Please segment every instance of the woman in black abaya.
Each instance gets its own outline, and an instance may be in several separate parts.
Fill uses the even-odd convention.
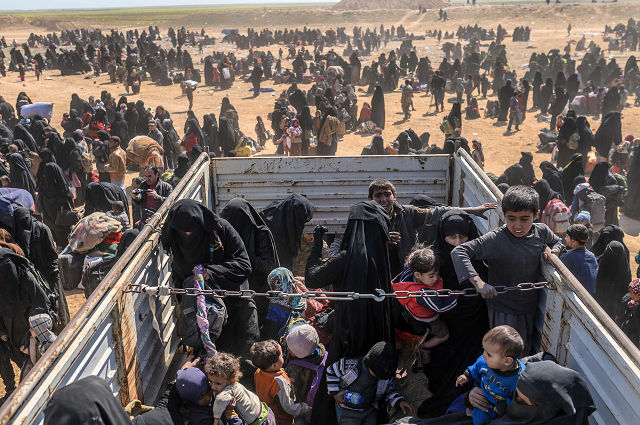
[[[640,146],[635,146],[632,151],[633,155],[627,176],[628,186],[628,193],[625,199],[625,203],[624,214],[628,217],[636,219],[640,219]]]
[[[310,109],[308,105],[304,105],[300,113],[298,113],[297,118],[299,122],[302,133],[301,136],[302,139],[301,152],[303,156],[307,156],[309,148],[310,143],[310,139],[308,133],[313,131],[313,117],[311,116]]]
[[[618,184],[616,177],[609,171],[609,164],[605,161],[600,161],[595,166],[589,178],[589,183],[594,191],[606,197],[605,210],[605,225],[610,224],[619,225],[618,208],[620,204],[620,196],[624,189],[622,185]]]
[[[508,184],[509,186],[520,185],[524,185],[523,178],[523,167],[518,163],[511,166],[497,179],[495,183],[496,185],[504,183]]]
[[[56,163],[50,163],[45,166],[44,179],[39,189],[39,199],[41,199],[43,208],[43,221],[51,231],[54,241],[58,247],[65,247],[68,243],[68,236],[71,230],[71,226],[59,226],[55,224],[57,214],[61,209],[68,210],[73,206],[73,196],[69,188],[68,184],[61,168]]]
[[[594,136],[590,128],[589,122],[586,117],[581,115],[577,118],[576,123],[578,132],[580,136],[579,144],[577,152],[581,154],[583,158],[587,158],[588,152],[590,152],[591,148],[594,144]],[[583,161],[583,171],[586,164]]]
[[[622,143],[621,124],[621,113],[616,111],[612,111],[603,117],[602,122],[595,135],[593,143],[597,151],[602,157],[607,158],[609,154],[610,149],[614,148]]]
[[[573,116],[566,116],[563,124],[558,133],[557,142],[558,155],[557,158],[557,166],[564,168],[566,164],[568,164],[572,156],[576,151],[576,149],[571,149],[568,145],[573,134],[578,132],[576,120]]]
[[[546,115],[548,111],[550,99],[553,92],[553,82],[551,78],[547,78],[544,85],[541,88],[538,97],[538,105],[542,114]],[[552,131],[556,129],[551,128]]]
[[[170,250],[172,255],[172,279],[176,288],[193,287],[194,271],[195,265],[203,265],[205,282],[211,287],[234,291],[250,289],[247,280],[251,273],[251,263],[240,235],[226,220],[222,219],[205,206],[193,200],[183,199],[173,205],[163,226],[161,239],[165,250]],[[217,349],[241,356],[248,356],[250,348],[259,338],[256,308],[253,299],[225,298],[225,303],[228,313],[228,320],[216,342]]]
[[[19,153],[14,153],[9,155],[10,171],[10,180],[9,187],[23,189],[27,191],[32,195],[35,200],[36,196],[36,185],[32,175],[23,157]]]
[[[532,106],[535,107],[539,107],[539,101],[540,89],[543,83],[542,75],[540,71],[536,71],[534,77],[532,84]]]
[[[575,188],[574,182],[576,177],[583,174],[583,156],[579,153],[575,153],[567,165],[563,169],[561,172],[561,178],[564,191],[564,198],[566,205],[571,205],[574,197],[573,192]]]
[[[554,199],[558,199],[564,201],[562,194],[551,189],[549,183],[544,179],[540,179],[534,184],[533,189],[538,193],[539,197],[539,201],[540,209],[543,210],[550,201]]]
[[[360,155],[388,155],[388,153],[384,147],[384,141],[383,137],[379,135],[375,135],[372,139],[372,143],[369,145],[364,147]]]
[[[564,191],[562,184],[561,172],[549,161],[544,161],[540,164],[540,168],[542,171],[542,178],[548,182],[551,189],[563,195]]]
[[[248,202],[241,198],[235,198],[227,203],[220,216],[231,224],[241,237],[251,262],[251,274],[249,278],[249,288],[257,292],[263,292],[269,290],[267,279],[270,272],[280,266],[274,237],[262,218]],[[270,301],[263,297],[259,297],[255,299],[260,327],[266,316]]]
[[[383,91],[381,86],[377,84],[371,103],[371,121],[375,123],[378,128],[385,129],[385,104]]]
[[[591,252],[598,258],[602,256],[608,244],[614,241],[621,243],[624,247],[626,258],[629,258],[629,251],[624,242],[624,231],[619,227],[615,225],[606,225],[601,232],[601,235],[593,246]]]
[[[628,292],[628,286],[632,279],[629,264],[629,256],[625,246],[621,243],[617,241],[611,241],[607,245],[602,254],[598,259],[598,269],[596,281],[596,285],[594,297],[609,316],[614,320],[621,319],[624,313],[624,306],[621,301],[623,296]]]
[[[218,140],[221,149],[225,156],[227,156],[227,152],[234,150],[236,146],[236,141],[235,130],[233,126],[226,116],[220,115],[219,121]],[[216,151],[216,156],[218,153]]]
[[[299,252],[301,247],[301,237],[304,231],[304,227],[313,217],[314,206],[311,202],[299,194],[292,194],[282,200],[273,202],[263,209],[260,215],[271,232],[274,237],[280,266],[293,271],[293,263]]]
[[[97,182],[91,182],[87,187],[86,193],[85,216],[86,216],[99,211],[105,213],[112,210],[112,204],[117,201],[123,202],[124,206],[124,210],[129,215],[129,209],[128,200],[126,194],[121,187],[111,183]]]
[[[423,417],[436,417],[444,414],[451,403],[464,392],[464,388],[455,386],[455,379],[482,354],[482,338],[489,328],[488,317],[485,300],[480,297],[459,297],[457,304],[452,310],[440,316],[448,326],[450,336],[448,340],[431,349],[431,363],[429,367],[429,383],[435,391],[432,397],[423,402],[417,412]],[[458,235],[466,236],[470,240],[478,238],[479,233],[473,219],[466,213],[460,210],[450,210],[443,215],[437,228],[434,249],[441,262],[439,274],[443,281],[444,289],[461,290],[474,287],[469,280],[459,283],[451,257],[451,252],[456,245],[449,244],[447,236]],[[483,280],[487,277],[487,268],[482,261],[475,261],[473,266]]]
[[[521,157],[519,163],[523,169],[522,182],[523,180],[524,185],[531,186],[536,179],[535,172],[533,166],[532,167],[533,155],[529,152],[521,152]]]
[[[454,102],[450,111],[449,115],[447,116],[447,120],[452,129],[462,128],[462,122],[461,107],[459,102]]]
[[[14,215],[15,222],[12,234],[16,242],[23,251],[24,257],[28,259],[40,273],[47,282],[52,290],[58,294],[58,307],[57,312],[59,320],[58,325],[54,330],[58,335],[68,323],[70,319],[70,315],[58,269],[58,255],[55,250],[55,245],[51,232],[42,222],[38,221],[34,218],[30,209],[26,208],[15,208]]]

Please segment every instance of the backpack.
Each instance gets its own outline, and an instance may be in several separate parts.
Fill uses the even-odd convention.
[[[589,190],[584,200],[581,210],[590,212],[591,218],[591,224],[594,233],[600,232],[604,226],[606,208],[605,210],[606,197],[592,190]]]
[[[81,154],[83,167],[85,172],[90,174],[93,170],[93,163],[95,163],[95,158],[92,153],[86,152],[82,152]]]
[[[51,318],[54,329],[60,325],[60,319],[58,315],[59,303],[59,295],[50,287],[48,283],[41,274],[28,259],[21,257],[16,254],[11,258],[18,259],[14,263],[19,274],[20,275],[25,275],[29,272],[33,275],[37,283],[43,290],[49,302],[49,308],[47,313]]]
[[[307,406],[313,407],[314,398],[318,390],[323,373],[325,368],[325,364],[328,356],[328,352],[325,352],[324,357],[321,363],[317,365],[313,364],[302,359],[294,358],[296,359],[291,359],[288,363],[288,365],[295,365],[311,370],[315,371],[315,375],[313,379],[309,390],[307,394],[306,400]],[[302,417],[306,424],[308,424],[311,422],[311,412]]]
[[[194,348],[202,348],[203,344],[200,334],[200,328],[197,321],[197,296],[183,296],[181,308],[182,315],[181,319],[182,341],[184,345]],[[209,295],[205,295],[205,310],[209,324],[209,333],[212,343],[218,338],[227,319],[227,311],[223,301],[220,297]],[[204,282],[205,289],[211,289],[208,284]],[[184,289],[194,287],[193,282]]]
[[[562,234],[568,230],[570,213],[568,208],[560,199],[552,199],[545,208],[543,214],[543,223],[547,225],[555,234]]]

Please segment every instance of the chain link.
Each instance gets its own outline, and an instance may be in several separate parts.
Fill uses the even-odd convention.
[[[219,289],[201,290],[190,288],[180,288],[148,286],[143,284],[130,284],[125,291],[129,293],[146,294],[157,296],[166,296],[172,294],[188,296],[209,295],[222,298],[232,298],[249,299],[259,297],[264,297],[270,300],[286,300],[290,298],[317,299],[324,301],[353,301],[363,299],[371,299],[380,302],[387,298],[406,299],[428,297],[438,297],[445,298],[451,296],[462,296],[475,297],[480,295],[475,288],[468,288],[461,290],[442,289],[438,290],[406,291],[399,291],[385,294],[381,289],[377,289],[378,294],[350,292],[337,292],[315,291],[291,294],[280,291],[269,291],[262,293],[251,290],[232,291]],[[529,291],[549,288],[548,282],[540,282],[536,283],[521,283],[513,287],[499,286],[494,286],[498,295],[513,291]]]

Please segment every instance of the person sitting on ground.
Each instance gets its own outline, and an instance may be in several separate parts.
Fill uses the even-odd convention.
[[[123,201],[116,201],[111,205],[112,209],[106,212],[107,216],[115,219],[121,223],[123,232],[130,228],[128,214],[123,210],[125,209]]]
[[[225,414],[227,421],[229,412],[228,407],[235,401],[235,409],[248,425],[276,425],[274,413],[266,404],[261,402],[257,395],[251,392],[238,382],[242,375],[240,368],[240,358],[224,352],[216,352],[209,360],[205,367],[205,371],[215,398],[213,407],[214,425],[222,425],[221,415]]]
[[[521,283],[537,282],[542,251],[547,246],[551,247],[553,253],[557,254],[562,247],[561,240],[545,224],[533,222],[539,212],[539,197],[534,189],[524,186],[513,186],[508,189],[502,200],[502,209],[506,219],[506,224],[474,240],[456,247],[451,253],[459,283],[468,279],[487,302],[490,326],[510,325],[517,330],[524,342],[523,356],[531,352],[534,314],[538,304],[538,291],[511,291],[496,297],[497,293],[493,285],[503,285],[507,287],[514,287]],[[479,278],[471,263],[474,259],[487,261],[489,269],[488,284]]]
[[[311,326],[307,324],[303,324],[295,327],[289,331],[286,337],[286,346],[290,358],[285,369],[285,371],[289,377],[293,387],[293,392],[298,400],[305,401],[311,409],[320,383],[320,376],[324,370],[325,364],[328,354],[324,346],[320,341],[317,331]],[[303,419],[305,423],[309,423],[310,415],[307,414]],[[298,419],[293,423],[299,423]]]
[[[306,415],[313,410],[304,402],[296,404],[294,395],[292,383],[283,368],[284,360],[281,346],[275,340],[267,340],[253,344],[251,351],[251,360],[258,369],[254,375],[256,392],[261,402],[266,403],[274,414],[277,425],[292,425],[295,417]]]
[[[239,146],[235,149],[236,152],[238,157],[250,157],[252,153],[251,147],[247,145],[247,138],[243,138],[240,142]]]
[[[482,343],[485,352],[477,359],[476,363],[465,370],[464,374],[459,376],[456,382],[457,386],[463,385],[469,382],[474,382],[475,386],[481,388],[484,396],[494,407],[486,412],[478,408],[473,408],[465,396],[465,403],[468,415],[472,416],[474,425],[478,425],[497,418],[503,416],[509,403],[513,400],[516,384],[521,374],[525,370],[525,366],[518,358],[523,349],[523,340],[515,329],[509,326],[498,326],[489,331],[484,337]]]
[[[336,413],[339,425],[358,423],[370,424],[377,423],[378,401],[384,396],[388,404],[394,407],[399,407],[405,414],[415,412],[414,407],[405,401],[403,397],[393,390],[393,381],[398,365],[398,359],[395,344],[388,342],[377,342],[366,355],[358,358],[343,358],[329,366],[326,371],[327,389],[336,402]]]
[[[565,238],[566,246],[571,250],[561,256],[561,260],[568,269],[585,288],[593,295],[595,294],[596,279],[598,271],[598,264],[595,255],[584,248],[589,237],[589,233],[586,226],[579,224],[573,224],[568,228]]]
[[[396,329],[415,335],[422,335],[428,332],[430,338],[422,344],[422,350],[427,351],[445,341],[449,338],[448,327],[440,315],[456,307],[457,301],[455,296],[451,295],[447,297],[428,297],[397,299],[403,306],[401,316],[396,323]],[[404,291],[419,291],[443,289],[443,282],[439,275],[440,261],[432,249],[418,245],[408,257],[406,263],[406,267],[403,272],[392,280],[393,289],[400,294]]]

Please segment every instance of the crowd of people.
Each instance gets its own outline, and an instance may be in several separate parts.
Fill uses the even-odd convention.
[[[257,115],[254,139],[240,129],[238,112],[225,96],[218,114],[203,115],[202,124],[190,108],[181,138],[166,107],[114,98],[107,90],[86,100],[74,94],[59,126],[40,115],[24,117],[21,108],[33,103],[24,91],[13,105],[0,96],[0,266],[6,269],[0,312],[0,371],[8,395],[15,389],[14,362],[24,378],[70,319],[64,292],[68,277],[61,275],[59,261],[81,261],[81,279],[70,284],[89,296],[205,151],[211,157],[251,156],[272,140],[281,156],[336,155],[340,137],[349,132],[374,133],[362,155],[452,154],[462,148],[484,169],[484,153],[479,138],[469,143],[462,135],[463,119],[480,118],[476,90],[485,97],[490,90],[499,97],[487,110],[517,132],[528,111],[528,96],[557,133],[552,162],[542,162],[538,179],[529,152],[499,176],[489,175],[504,194],[501,207],[507,224],[481,236],[470,215],[481,216],[496,205],[457,209],[440,205],[424,194],[416,194],[410,205],[399,205],[394,184],[381,178],[371,183],[366,200],[352,206],[344,234],[330,234],[320,225],[309,235],[303,227],[313,219],[314,206],[305,198],[294,194],[259,211],[243,199],[233,199],[218,215],[196,201],[182,200],[173,204],[162,229],[162,247],[171,254],[173,287],[271,291],[293,294],[323,290],[359,293],[425,291],[419,298],[330,302],[293,296],[274,299],[206,298],[207,310],[228,318],[204,332],[198,330],[195,304],[180,298],[181,321],[194,325],[182,337],[194,351],[195,359],[184,364],[154,410],[132,419],[134,423],[184,424],[183,406],[192,424],[382,424],[409,414],[430,420],[403,419],[398,423],[587,423],[596,406],[581,375],[558,365],[551,355],[533,352],[532,336],[538,291],[514,291],[498,295],[495,287],[537,282],[543,248],[549,247],[637,346],[640,342],[640,280],[634,280],[617,214],[639,217],[640,138],[622,137],[621,114],[628,101],[625,87],[639,87],[640,71],[632,55],[623,70],[595,44],[578,43],[576,50],[587,50],[579,66],[570,51],[533,54],[522,78],[508,65],[503,28],[460,27],[454,36],[463,41],[441,45],[445,56],[436,70],[427,56],[419,58],[404,27],[371,29],[301,30],[231,32],[224,39],[250,52],[246,59],[221,50],[203,58],[201,75],[186,48],[216,43],[204,31],[168,30],[173,49],[166,51],[153,42],[162,37],[157,27],[124,33],[81,30],[32,37],[21,47],[14,41],[8,69],[24,75],[25,69],[69,73],[106,72],[137,98],[147,77],[161,86],[191,80],[227,90],[240,75],[253,85],[254,97],[260,96],[265,79],[287,84],[265,120]],[[103,380],[91,376],[56,391],[45,411],[45,423],[77,424],[101,417],[105,423],[130,423],[127,415]],[[446,92],[457,97],[442,121],[443,147],[409,128],[385,144],[385,94],[401,88],[404,119],[410,120],[414,96],[429,95],[437,112],[443,112]],[[393,385],[406,370],[427,376],[432,397],[415,401]],[[429,297],[429,289],[476,290],[482,297]],[[361,60],[397,36],[403,44],[366,65]],[[403,340],[417,345],[414,363],[397,354]],[[637,24],[632,20],[617,30],[637,39]],[[514,30],[513,41],[529,40],[529,27]],[[276,54],[253,50],[279,43],[286,46]],[[357,86],[373,96],[359,108]],[[595,135],[586,116],[603,117]],[[47,46],[45,57],[29,53],[37,43]],[[126,173],[137,172],[128,197]],[[334,49],[338,42],[347,46],[342,56]],[[283,68],[285,50],[291,62],[291,69]],[[442,38],[442,31],[427,31],[426,36]],[[75,51],[57,50],[60,45],[75,46]],[[306,92],[297,84],[313,84]],[[484,52],[483,40],[493,40]]]

